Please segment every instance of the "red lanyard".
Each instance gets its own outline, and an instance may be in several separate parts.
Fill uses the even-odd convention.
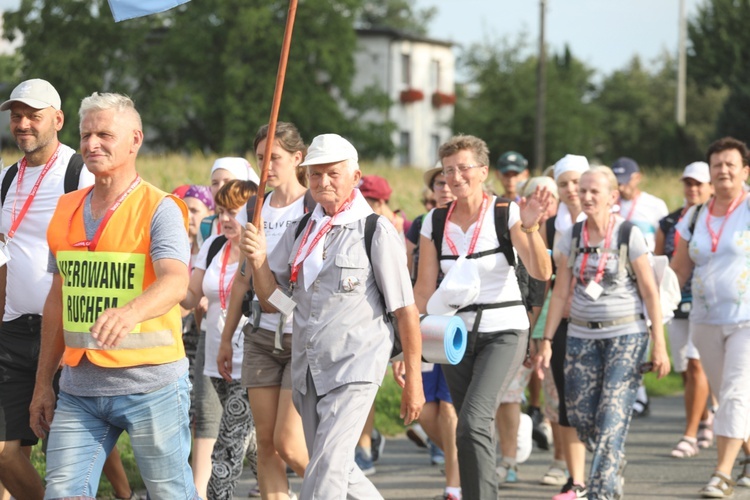
[[[483,194],[483,200],[481,205],[479,214],[468,250],[466,255],[473,254],[476,246],[488,205],[488,198],[487,194]],[[453,254],[454,255],[458,255],[457,249],[448,232],[448,223],[446,223],[444,227],[444,234],[443,238],[446,243]],[[455,202],[451,204],[446,217],[446,221],[449,221],[454,209],[455,209],[456,203]]]
[[[631,208],[626,218],[629,222],[631,218],[635,211],[638,200],[640,196],[640,193],[639,195],[634,198],[633,197]]]
[[[58,158],[60,148],[59,144],[53,155],[47,161],[21,209],[16,217],[16,204],[20,194],[20,190],[27,166],[27,160],[25,156],[19,163],[17,179],[16,192],[12,209],[11,221],[11,226],[7,234],[8,239],[11,239],[14,235],[21,222],[24,218],[39,188],[44,177]]]
[[[711,250],[713,254],[717,251],[718,245],[724,229],[725,225],[733,211],[737,208],[745,196],[745,193],[743,192],[733,200],[728,209],[720,226],[718,234],[712,230],[710,223],[711,213],[713,209],[715,201],[714,197],[709,204],[706,219],[706,225],[712,241],[712,246]]]
[[[316,234],[313,240],[309,246],[304,256],[300,256],[309,237],[313,224],[308,222],[307,227],[300,245],[297,251],[291,270],[290,283],[296,283],[298,276],[299,270],[306,258],[311,254],[313,250],[320,241],[332,228],[334,220],[338,214],[349,209],[352,205],[357,191],[352,191],[351,195],[341,207],[337,211],[320,229]]]
[[[606,250],[609,249],[613,232],[615,219],[614,215],[610,215],[610,217],[602,250],[597,268],[596,274],[593,280],[598,283],[602,280],[604,273],[604,269],[609,256]],[[584,253],[583,256],[580,269],[580,279],[583,284],[584,281],[584,272],[586,269],[589,253]],[[589,234],[586,222],[584,222],[582,230],[583,242],[584,249],[589,247]]]
[[[219,294],[221,310],[226,312],[227,306],[227,296],[231,290],[234,278],[234,273],[226,288],[224,285],[226,270],[230,254],[231,246],[231,241],[228,240],[224,248],[224,253],[219,275]]]
[[[73,244],[74,247],[86,247],[91,251],[95,250],[105,227],[116,210],[130,193],[137,188],[141,181],[141,177],[137,175],[135,179],[128,188],[128,189],[119,196],[114,203],[107,211],[92,239],[88,241],[88,239],[74,243]],[[83,197],[82,203],[83,205],[88,194]],[[93,187],[89,190],[89,194],[93,188]]]

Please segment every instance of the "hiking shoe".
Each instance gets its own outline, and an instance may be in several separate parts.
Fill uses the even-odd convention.
[[[750,457],[745,456],[747,457],[739,462],[742,467],[742,472],[738,477],[736,483],[737,486],[750,487]]]
[[[417,423],[409,427],[406,432],[407,437],[419,447],[422,448],[428,448],[428,437],[422,427]]]
[[[377,429],[373,429],[371,438],[372,442],[372,461],[376,463],[383,454],[386,442],[386,439]]]
[[[355,452],[355,461],[356,465],[360,468],[364,475],[367,476],[374,474],[376,470],[373,463],[372,456],[368,456],[364,450],[360,447],[356,447]]]
[[[728,498],[732,496],[735,484],[733,480],[719,471],[714,472],[706,486],[700,490],[701,496],[704,498]]]
[[[648,401],[645,402],[640,400],[636,400],[633,406],[632,411],[632,418],[640,418],[648,416],[650,414],[649,403]]]
[[[568,481],[563,487],[560,493],[552,497],[552,500],[566,500],[587,499],[588,492],[586,486],[582,484],[574,482],[570,477]]]
[[[568,480],[568,475],[567,471],[564,466],[557,462],[553,462],[545,474],[541,479],[540,484],[546,485],[557,486],[561,486],[566,484]]]
[[[518,481],[517,472],[517,466],[511,466],[505,462],[501,462],[501,464],[496,469],[498,484],[512,483],[516,483]]]
[[[531,417],[533,425],[532,430],[532,440],[536,443],[537,447],[543,450],[549,450],[549,441],[544,422],[544,417],[539,407],[529,406],[529,407],[526,413]]]

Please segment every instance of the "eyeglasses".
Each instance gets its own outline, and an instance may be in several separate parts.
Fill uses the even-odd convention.
[[[443,173],[446,177],[451,177],[457,172],[463,175],[473,168],[482,167],[482,165],[457,165],[453,167],[444,168]]]

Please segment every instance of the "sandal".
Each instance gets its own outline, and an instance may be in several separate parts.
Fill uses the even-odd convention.
[[[739,462],[742,467],[742,472],[738,477],[736,482],[737,486],[750,487],[750,457],[746,456],[744,459]]]
[[[700,450],[699,446],[696,442],[692,442],[687,439],[683,437],[675,446],[671,452],[672,457],[681,459],[686,458],[690,458],[696,456]]]
[[[704,498],[728,498],[732,495],[735,484],[733,480],[722,473],[718,471],[713,473],[707,485],[700,490],[701,496]]]
[[[700,448],[709,448],[713,443],[714,435],[712,427],[713,427],[712,422],[707,421],[701,421],[699,425],[699,429],[697,435],[697,446]]]

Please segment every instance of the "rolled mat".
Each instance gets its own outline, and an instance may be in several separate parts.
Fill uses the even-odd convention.
[[[458,316],[423,315],[420,319],[420,326],[422,337],[422,357],[426,362],[456,365],[461,361],[466,351],[467,339],[467,331],[464,321]]]

